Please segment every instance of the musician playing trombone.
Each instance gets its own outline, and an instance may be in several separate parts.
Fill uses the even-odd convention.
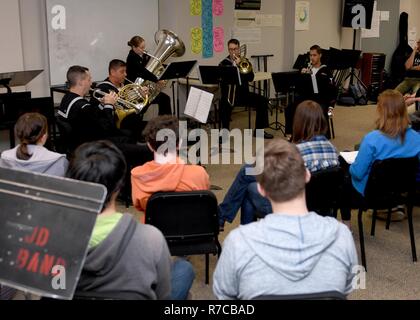
[[[127,77],[129,81],[135,82],[137,78],[140,78],[154,82],[156,82],[162,89],[164,86],[166,81],[158,81],[157,77],[153,73],[146,69],[145,65],[146,66],[151,57],[146,53],[146,43],[143,37],[137,36],[133,36],[129,42],[128,40],[128,45],[131,49],[127,57],[126,64],[127,62]],[[159,104],[159,115],[168,115],[172,114],[171,103],[170,98],[166,93],[160,92],[153,102]]]
[[[138,165],[146,162],[152,158],[153,156],[145,144],[138,144],[116,127],[114,106],[118,98],[117,94],[113,91],[104,95],[99,105],[92,104],[85,98],[91,89],[92,81],[91,75],[88,68],[76,65],[69,68],[67,75],[67,80],[69,88],[69,92],[65,94],[59,107],[57,121],[64,123],[66,128],[70,128],[69,132],[63,132],[70,143],[72,149],[85,142],[100,140],[108,140],[112,142],[123,152],[126,157],[127,162],[131,165]]]
[[[220,112],[221,123],[223,128],[229,129],[232,110],[235,105],[244,105],[256,108],[256,114],[255,129],[263,129],[269,127],[268,112],[268,100],[261,95],[249,91],[249,82],[253,81],[254,77],[253,71],[251,70],[245,74],[241,72],[241,86],[229,85],[222,85]],[[229,56],[220,62],[220,66],[239,66],[241,60],[240,51],[240,42],[236,39],[230,39],[228,42],[228,46]],[[272,139],[274,136],[264,131],[264,139]]]

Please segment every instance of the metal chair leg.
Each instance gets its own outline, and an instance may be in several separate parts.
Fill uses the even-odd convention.
[[[386,225],[386,230],[389,230],[391,222],[392,208],[388,208],[387,218]]]
[[[367,272],[367,268],[365,250],[364,240],[363,229],[363,223],[362,221],[363,209],[359,209],[358,218],[359,236],[360,244],[361,256],[362,260],[362,264],[364,267],[366,272]]]
[[[417,262],[417,258],[415,240],[413,226],[412,213],[413,205],[411,204],[407,206],[407,212],[409,228],[410,237],[412,254],[413,262]]]
[[[377,218],[377,210],[375,209],[374,208],[372,218],[371,235],[373,238],[375,235],[376,220]]]
[[[205,284],[209,284],[209,254],[207,254],[209,253],[205,254]]]

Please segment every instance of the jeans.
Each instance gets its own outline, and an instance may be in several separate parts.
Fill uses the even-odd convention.
[[[195,273],[191,264],[191,263],[181,258],[177,258],[173,262],[171,268],[171,300],[186,300],[188,296],[189,291],[192,285],[193,281],[195,277]]]
[[[258,211],[264,214],[272,213],[271,205],[267,199],[261,196],[258,192],[256,178],[252,175],[246,175],[246,168],[252,166],[248,165],[242,166],[226,195],[223,201],[219,206],[219,223],[222,227],[225,221],[232,222],[235,218],[240,207],[241,209],[241,224],[245,224],[254,222],[255,212]]]

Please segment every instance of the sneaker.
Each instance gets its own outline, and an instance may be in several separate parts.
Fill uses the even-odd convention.
[[[392,211],[391,214],[391,222],[398,222],[404,220],[406,216],[404,212],[400,210],[396,210],[398,211]],[[377,219],[380,220],[386,221],[387,220],[388,212],[383,210],[377,212]]]

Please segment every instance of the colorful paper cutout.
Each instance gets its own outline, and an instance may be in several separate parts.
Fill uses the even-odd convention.
[[[224,0],[213,0],[213,15],[216,16],[222,16],[224,12]]]
[[[203,43],[203,58],[209,58],[213,57],[213,10],[212,6],[213,0],[202,0],[202,21]]]
[[[200,0],[190,0],[190,14],[193,16],[200,16],[202,13],[202,1]]]
[[[191,28],[191,47],[192,53],[196,54],[200,54],[202,52],[203,46],[202,48],[203,40],[203,36],[202,29],[198,27],[193,27],[195,28]]]
[[[224,31],[223,27],[215,27],[213,33],[214,47],[214,51],[218,53],[223,52],[224,50]]]

